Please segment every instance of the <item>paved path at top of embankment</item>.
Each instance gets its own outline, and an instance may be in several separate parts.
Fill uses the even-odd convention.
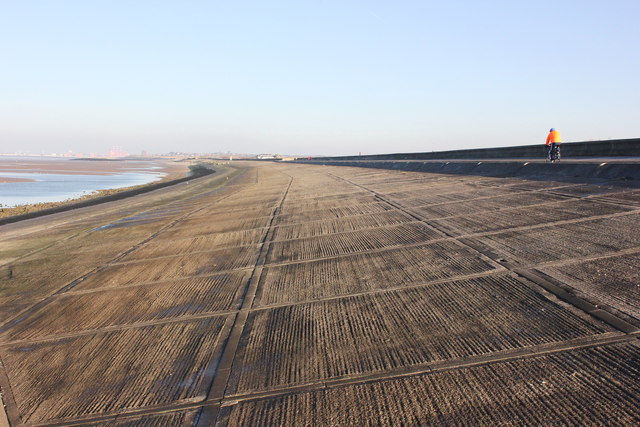
[[[446,159],[381,159],[361,160],[369,162],[420,162],[431,163],[454,162],[466,163],[489,162],[503,163],[518,162],[549,163],[545,158],[535,157],[537,158],[498,158],[476,159]],[[582,158],[565,158],[555,164],[565,163],[584,164],[620,163],[640,164],[640,157],[586,157]],[[323,158],[315,158],[313,162],[322,162]],[[343,161],[335,158],[333,161],[338,162]],[[344,160],[345,161],[352,161],[358,159]]]
[[[0,387],[11,425],[137,424],[168,425],[518,424],[635,424],[638,420],[640,356],[640,192],[632,182],[506,178],[313,165],[239,162],[234,173],[210,176],[128,199],[0,227]]]

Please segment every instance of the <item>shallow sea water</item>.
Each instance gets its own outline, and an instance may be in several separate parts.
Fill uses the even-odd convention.
[[[2,172],[0,176],[12,178],[34,179],[30,182],[16,182],[0,183],[0,206],[5,207],[13,207],[17,205],[62,201],[86,195],[101,189],[113,189],[145,184],[161,179],[164,174],[149,171],[148,173],[131,172],[108,175],[30,173],[20,172]]]

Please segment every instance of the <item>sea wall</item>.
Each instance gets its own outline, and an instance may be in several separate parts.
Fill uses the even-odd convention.
[[[380,154],[374,155],[331,157],[315,157],[311,160],[445,160],[462,159],[466,160],[479,159],[531,159],[542,158],[546,157],[547,147],[543,144],[534,145],[458,150],[431,152]],[[568,158],[629,157],[640,157],[640,138],[626,139],[578,142],[568,142],[561,145],[563,156]]]
[[[519,177],[537,179],[562,179],[575,178],[629,180],[640,180],[640,163],[540,163],[517,161],[510,162],[506,161],[497,162],[487,161],[480,161],[476,162],[462,161],[437,162],[431,161],[335,161],[328,160],[326,161],[306,161],[297,163],[309,163],[326,165],[359,167],[423,172],[428,173],[475,175],[498,177]]]
[[[640,138],[630,139],[566,143],[562,144],[562,158],[573,160],[569,162],[546,163],[539,160],[546,158],[547,147],[543,144],[523,146],[448,151],[424,153],[403,153],[357,156],[329,157],[319,157],[308,159],[295,159],[297,163],[360,167],[451,174],[458,174],[503,177],[519,177],[537,179],[589,179],[640,180]]]

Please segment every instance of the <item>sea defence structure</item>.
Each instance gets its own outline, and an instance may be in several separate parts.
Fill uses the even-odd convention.
[[[553,175],[539,176],[418,171],[287,162],[242,161],[211,175],[129,198],[0,226],[0,385],[6,421],[12,425],[169,425],[173,426],[318,425],[637,425],[640,398],[640,188],[637,179]]]
[[[326,157],[314,158],[314,160],[322,159],[327,160],[449,160],[453,159],[462,160],[507,159],[537,159],[545,157],[547,148],[543,143],[534,145],[524,145],[518,146],[455,150],[432,152],[386,154],[356,156]],[[640,157],[640,137],[631,139],[605,140],[601,141],[569,142],[561,144],[563,154],[570,158],[628,157]]]
[[[629,139],[565,143],[561,145],[563,161],[552,164],[545,163],[547,148],[544,144],[507,147],[416,153],[402,153],[355,156],[327,157],[315,157],[311,159],[297,159],[298,162],[331,165],[352,166],[434,173],[463,174],[503,177],[526,177],[534,179],[567,178],[640,179],[640,169],[637,164],[640,159],[640,138]]]

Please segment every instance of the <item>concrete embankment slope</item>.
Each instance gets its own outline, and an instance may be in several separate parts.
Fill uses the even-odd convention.
[[[340,166],[348,166],[433,173],[474,175],[500,177],[520,177],[538,179],[592,178],[599,179],[640,180],[640,139],[617,140],[570,143],[562,144],[563,161],[554,164],[545,162],[546,149],[545,145],[536,145],[421,153],[400,153],[375,155],[313,158],[309,160],[298,160],[298,162]]]
[[[267,162],[233,162],[238,172],[227,180],[216,174],[122,200],[0,226],[0,390],[10,425],[162,425],[167,426],[330,425],[638,425],[640,398],[640,191],[632,181],[598,182],[505,178]]]

